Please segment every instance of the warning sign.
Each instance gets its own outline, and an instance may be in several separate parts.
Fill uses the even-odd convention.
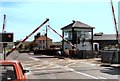
[[[7,42],[13,42],[13,33],[0,33],[0,42],[4,42],[2,43]]]

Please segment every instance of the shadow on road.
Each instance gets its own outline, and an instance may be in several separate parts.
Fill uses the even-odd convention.
[[[107,67],[107,68],[100,70],[102,73],[106,73],[112,75],[120,75],[120,68],[112,68],[114,67],[110,68]]]
[[[38,56],[34,56],[34,58],[42,59],[49,58],[53,58],[64,59],[64,57],[56,55],[42,55],[42,54]]]
[[[50,72],[38,73],[33,74],[35,75],[41,75],[52,74],[65,73],[72,72],[70,71],[58,71],[54,72]]]
[[[41,56],[39,57],[34,57],[39,59],[50,58],[56,58],[58,57],[53,57],[49,56],[51,57]]]

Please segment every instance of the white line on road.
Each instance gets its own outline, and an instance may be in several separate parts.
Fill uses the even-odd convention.
[[[84,75],[85,76],[90,77],[94,79],[98,79],[98,78],[88,74],[81,72],[79,72],[74,70],[72,71],[78,74]]]
[[[96,66],[96,64],[94,64],[86,62],[79,62],[81,63],[88,64],[86,65]]]
[[[59,67],[63,69],[68,71],[68,70],[73,72],[79,74],[89,77],[95,79],[107,79],[103,77],[98,76],[100,77],[96,77],[82,72],[76,71],[72,68],[67,67],[57,64],[54,63],[55,66],[58,67]],[[73,65],[75,63],[74,61]],[[48,63],[49,63],[49,62],[48,61]]]
[[[36,61],[40,61],[40,59],[31,57],[28,57],[31,59]]]
[[[27,64],[35,62],[32,60],[33,61],[27,61],[23,63],[26,64]]]
[[[66,67],[59,65],[59,67],[63,68],[63,69],[71,71],[75,73],[83,75],[94,79],[107,79],[103,77],[98,76],[100,77],[96,77],[82,72],[76,71],[72,68]]]
[[[77,63],[77,61],[74,62],[69,64],[64,67],[67,67],[73,65]]]
[[[36,65],[31,68],[34,68],[39,67],[43,65]]]
[[[28,63],[30,64],[22,64],[25,66],[30,66],[32,64]]]
[[[78,74],[82,75],[95,79],[107,79],[105,78],[100,76],[98,77],[93,76],[82,72],[76,71],[72,68],[67,67],[69,66],[76,63],[78,61],[71,63],[73,64],[69,64],[65,66],[64,66],[57,64],[56,65],[56,61],[52,62],[45,61],[42,63],[49,64],[48,66],[45,66],[38,69],[43,69],[48,67],[54,64],[56,67],[59,67],[63,69],[68,71],[68,70]],[[94,66],[96,65],[94,64],[93,64],[85,62],[81,62],[81,63],[88,64]],[[36,61],[40,60],[39,59],[33,58],[32,57],[30,58]]]
[[[39,69],[43,69],[48,67],[50,65],[42,67]]]
[[[100,76],[97,78],[102,79],[107,79],[105,78]]]

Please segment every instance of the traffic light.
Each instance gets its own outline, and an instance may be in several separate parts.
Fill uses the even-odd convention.
[[[13,33],[0,33],[0,42],[13,42]]]

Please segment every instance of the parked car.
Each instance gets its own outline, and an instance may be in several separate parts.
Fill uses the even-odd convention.
[[[26,72],[28,72],[28,70],[24,70],[20,62],[18,61],[5,60],[1,60],[3,61],[0,61],[0,74],[1,72],[0,77],[1,81],[19,81],[17,80],[22,81],[26,81],[27,77],[26,79]]]

